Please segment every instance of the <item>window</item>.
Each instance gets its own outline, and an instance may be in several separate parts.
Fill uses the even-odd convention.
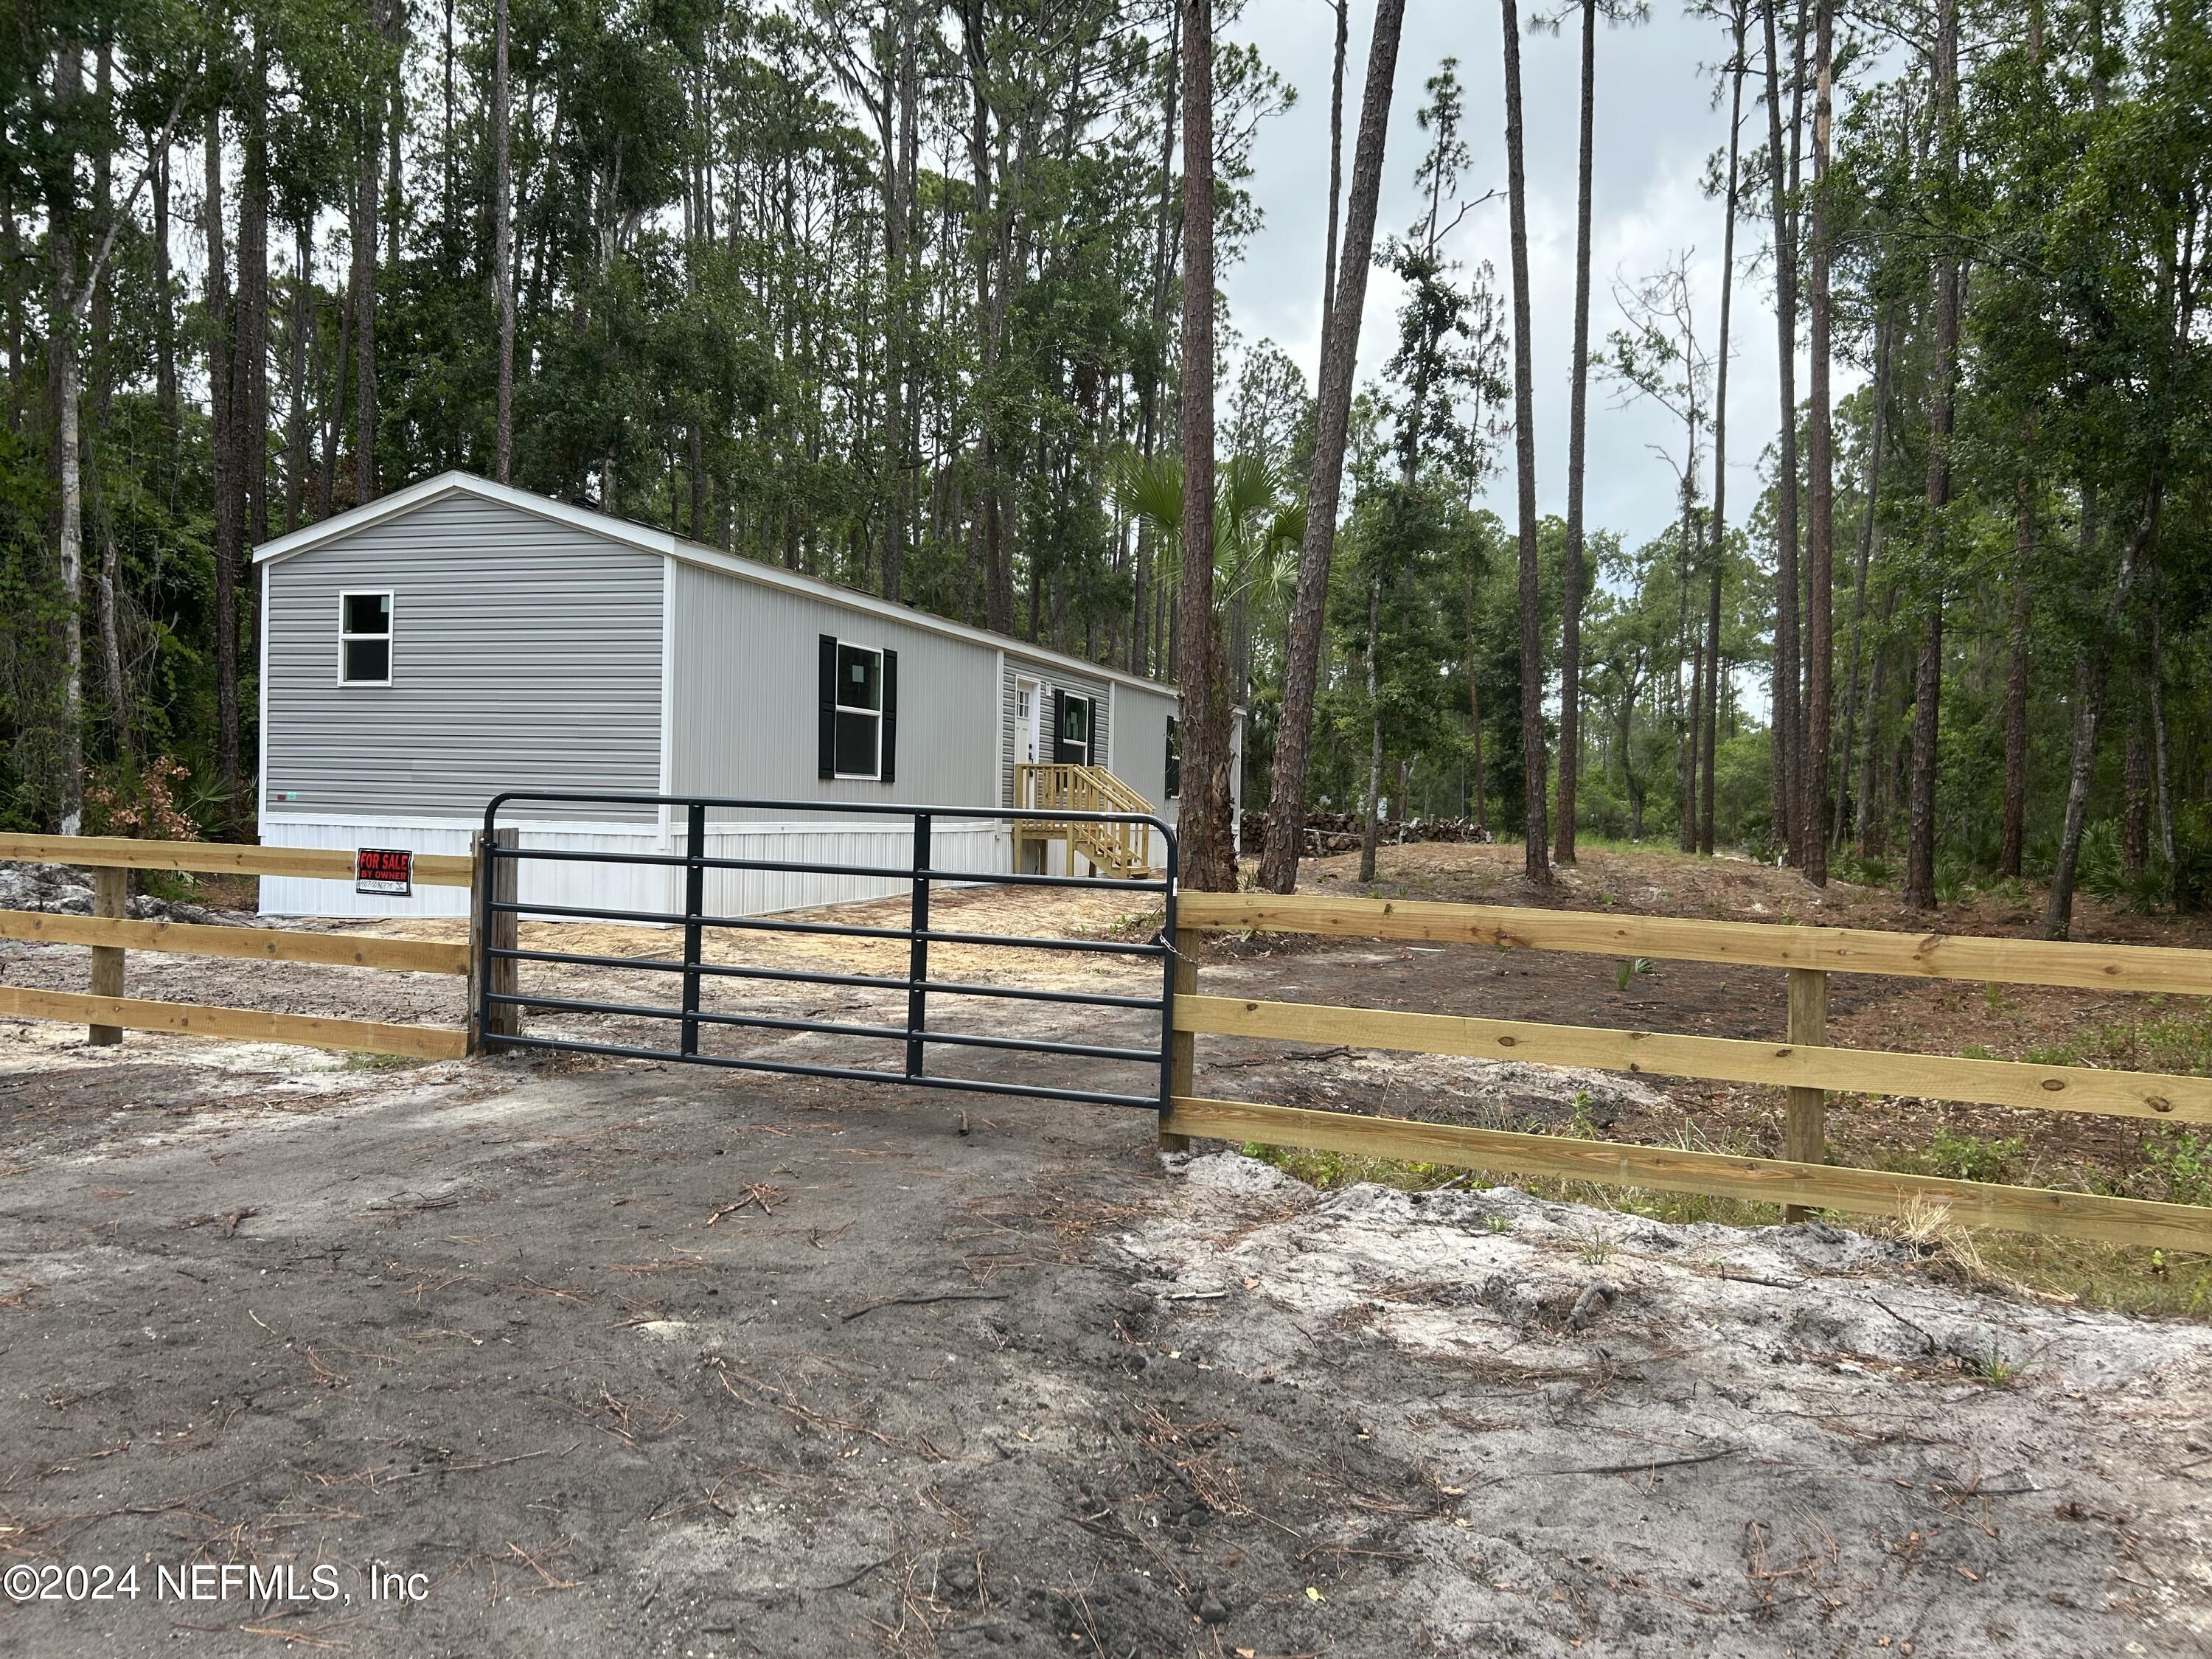
[[[389,591],[341,593],[339,681],[340,684],[389,685],[392,682],[392,593]]]
[[[879,775],[882,699],[882,656],[879,652],[840,642],[837,648],[837,661],[834,769],[837,776],[873,779]]]
[[[1174,716],[1168,716],[1165,726],[1164,781],[1164,794],[1166,799],[1178,799],[1180,793],[1180,761],[1177,718]]]
[[[1091,703],[1087,698],[1062,694],[1060,698],[1060,724],[1057,760],[1064,763],[1087,764],[1091,760]]]
[[[818,776],[823,779],[871,780],[887,784],[895,781],[898,702],[898,653],[851,644],[826,634],[819,636],[819,690]]]

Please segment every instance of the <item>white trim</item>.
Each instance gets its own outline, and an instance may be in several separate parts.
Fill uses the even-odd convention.
[[[886,648],[833,636],[837,657],[833,675],[832,780],[836,781],[883,782],[884,707],[886,689],[884,668]],[[872,715],[876,721],[875,769],[869,773],[835,771],[836,717],[848,714]],[[848,649],[874,656],[876,662],[876,691],[878,703],[872,710],[856,705],[846,705],[842,700],[846,682],[842,659],[842,651]]]
[[[256,786],[256,825],[266,821],[269,781],[270,706],[270,685],[268,668],[270,630],[267,600],[271,587],[265,573],[258,573],[254,611],[259,636],[258,678],[258,757]]]
[[[1006,637],[908,606],[678,538],[672,534],[458,471],[447,471],[264,544],[252,556],[256,565],[289,559],[328,540],[363,529],[449,495],[470,495],[558,522],[643,551],[829,603],[850,611],[994,648],[1005,648]],[[1044,664],[1175,698],[1178,688],[1025,642],[1018,652]]]
[[[1013,707],[1008,701],[1006,653],[1002,647],[994,652],[994,701],[999,710],[999,717],[989,735],[987,772],[994,779],[994,790],[1001,796],[1000,806],[1005,809],[1014,805],[1007,797],[1012,783],[1011,769],[1002,772],[1005,735],[1013,718]]]
[[[338,608],[337,656],[336,684],[341,687],[390,688],[393,684],[396,664],[396,596],[393,589],[345,588],[337,594]],[[357,641],[373,641],[380,637],[386,645],[386,674],[382,679],[352,678],[347,675],[347,646]],[[381,597],[385,601],[386,629],[382,635],[349,632],[347,628],[347,601],[356,597]]]
[[[1018,665],[1014,675],[1015,698],[1013,708],[1014,759],[1017,765],[1037,763],[1042,754],[1041,694],[1045,684],[1033,675],[1022,673]],[[1025,686],[1030,692],[1026,728],[1023,718],[1021,692]]]
[[[273,812],[264,815],[264,823],[305,826],[371,825],[379,829],[467,831],[482,828],[482,814],[464,817],[399,817],[368,810],[351,812]],[[651,820],[538,820],[502,818],[501,827],[563,833],[651,836],[656,828]]]
[[[844,820],[836,802],[821,803],[823,817],[796,820],[730,818],[710,820],[710,825],[738,826],[748,831],[820,830],[828,829],[860,833],[910,833],[912,817],[897,813],[866,813],[862,823]],[[481,814],[470,817],[398,817],[372,811],[331,813],[277,812],[269,815],[268,823],[300,825],[373,825],[382,828],[433,830],[470,830],[482,826]],[[502,817],[502,827],[580,834],[653,835],[656,826],[651,820],[543,820]],[[943,808],[942,824],[964,827],[1004,826],[1004,821],[991,815],[992,809],[968,806]],[[964,812],[981,815],[970,819],[957,816]]]
[[[674,625],[676,560],[672,556],[663,560],[660,679],[659,792],[664,795],[673,793],[674,682],[675,665]],[[665,804],[657,808],[658,829],[663,851],[672,846],[672,809]]]
[[[1109,681],[1106,705],[1109,720],[1109,729],[1105,744],[1106,755],[1104,760],[1099,763],[1111,774],[1114,770],[1114,746],[1119,726],[1115,700],[1115,686]],[[1093,733],[1093,748],[1097,747]]]
[[[911,817],[870,814],[868,822],[851,822],[836,817],[832,805],[824,803],[825,817],[799,820],[709,819],[708,827],[712,833],[845,833],[902,836],[912,833]],[[272,825],[357,827],[379,830],[471,831],[481,826],[481,818],[398,817],[367,811],[356,813],[276,813],[264,821]],[[502,819],[501,827],[547,834],[611,836],[651,838],[658,833],[652,822]],[[1006,820],[986,816],[971,818],[945,817],[939,826],[947,830],[1006,829]]]

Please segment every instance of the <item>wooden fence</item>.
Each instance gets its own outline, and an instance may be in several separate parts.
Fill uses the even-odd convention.
[[[115,1043],[126,1028],[429,1059],[459,1058],[474,1046],[470,1029],[383,1023],[128,998],[124,994],[125,952],[133,950],[438,974],[469,980],[479,955],[470,945],[332,933],[222,927],[127,919],[128,872],[132,868],[352,881],[356,855],[346,850],[99,837],[0,834],[0,858],[88,867],[94,872],[93,915],[0,909],[0,938],[88,945],[92,958],[88,994],[0,985],[0,1016],[85,1022],[94,1044]],[[416,854],[411,879],[429,885],[472,886],[478,876],[476,856]]]
[[[2212,1123],[2212,1079],[1828,1047],[1826,1038],[1827,975],[1838,972],[2212,997],[2212,951],[1559,912],[1443,902],[1184,892],[1177,897],[1178,933],[1270,931],[1466,944],[1781,969],[1789,974],[1787,1030],[1781,1043],[1200,995],[1194,959],[1178,954],[1171,1108],[1161,1121],[1164,1145],[1180,1146],[1196,1135],[1783,1203],[1794,1218],[1813,1207],[1884,1215],[1931,1203],[1960,1223],[2200,1251],[2212,1249],[2212,1207],[1832,1166],[1826,1163],[1825,1117],[1828,1091],[1920,1097],[2196,1124]],[[1767,1159],[1203,1098],[1193,1094],[1195,1036],[1206,1034],[1334,1044],[1781,1086],[1787,1091],[1784,1158]]]
[[[1787,1031],[1778,1042],[1200,995],[1194,959],[1178,950],[1170,1109],[1160,1119],[1163,1144],[1184,1146],[1193,1134],[1782,1203],[1795,1216],[1815,1207],[1881,1215],[1931,1203],[1962,1223],[2191,1250],[2212,1250],[2212,1208],[1829,1165],[1824,1116],[1830,1091],[1925,1097],[2201,1125],[2212,1123],[2212,1078],[1837,1048],[1826,1043],[1827,975],[1836,972],[2212,997],[2212,951],[1544,911],[1439,902],[1184,892],[1177,897],[1178,933],[1274,931],[1487,945],[1778,969],[1788,973]],[[91,946],[88,994],[0,986],[0,1016],[84,1022],[101,1043],[131,1028],[431,1059],[456,1058],[477,1046],[472,1019],[453,1028],[401,1024],[125,998],[125,952],[136,950],[446,975],[470,981],[488,960],[510,989],[514,963],[470,944],[306,931],[212,927],[126,918],[127,870],[137,868],[352,880],[356,866],[349,850],[0,834],[0,858],[91,867],[95,873],[94,915],[0,910],[0,937]],[[1785,1158],[1771,1159],[1204,1098],[1193,1093],[1196,1037],[1202,1034],[1336,1044],[1780,1086],[1786,1090]],[[472,887],[486,861],[474,855],[414,857],[413,880]],[[502,912],[498,945],[514,945],[514,915]],[[513,882],[514,861],[499,860],[502,885]]]

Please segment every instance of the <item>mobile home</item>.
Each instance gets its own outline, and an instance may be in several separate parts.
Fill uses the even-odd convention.
[[[1069,776],[1174,821],[1174,688],[586,509],[452,471],[261,546],[260,827],[266,844],[464,853],[490,798],[507,790],[723,797],[798,803],[802,810],[710,812],[707,849],[719,856],[895,866],[908,856],[907,822],[836,816],[838,805],[911,803],[977,811],[1060,804],[1035,792]],[[574,803],[501,814],[528,848],[665,853],[683,847],[681,809]],[[933,828],[933,862],[980,872],[1098,864],[1083,848],[1018,836],[1004,820],[956,815]],[[669,909],[667,867],[525,862],[524,899]],[[359,895],[346,883],[264,878],[261,908],[270,915],[459,915],[467,902],[461,890],[421,887],[406,897]],[[756,915],[903,890],[896,882],[748,872],[721,883],[716,908]]]

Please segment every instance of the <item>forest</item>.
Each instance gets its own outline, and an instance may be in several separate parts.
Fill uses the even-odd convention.
[[[15,830],[252,836],[257,643],[251,548],[441,470],[458,467],[1182,686],[1185,878],[1288,890],[1310,810],[1356,814],[1372,852],[1385,819],[1456,817],[1522,844],[1534,887],[1598,838],[1788,861],[1810,881],[1896,882],[1906,906],[1930,909],[1972,885],[2033,884],[2055,938],[2085,889],[2154,909],[2212,904],[2212,323],[2203,273],[2212,177],[2212,21],[2172,0],[2030,0],[2024,12],[1951,0],[1690,0],[1710,69],[1669,95],[1729,117],[1703,182],[1720,303],[1706,305],[1684,258],[1614,279],[1617,325],[1592,330],[1594,109],[1633,68],[1643,4],[1585,0],[1540,15],[1502,0],[1502,53],[1404,59],[1405,0],[1334,0],[1334,76],[1296,87],[1233,27],[1267,0],[18,0],[1,65],[0,818]],[[1255,136],[1295,98],[1328,102],[1328,240],[1310,258],[1322,321],[1318,372],[1240,329],[1217,279],[1256,232]],[[1580,198],[1573,291],[1530,292],[1522,59],[1577,55]],[[1664,416],[1671,510],[1662,526],[1585,522],[1588,430],[1628,404]],[[1469,260],[1455,231],[1495,196],[1510,227],[1501,261]],[[1246,709],[1242,861],[1226,830],[1230,708]],[[1570,360],[1535,361],[1535,307],[1573,307]],[[1537,381],[1568,397],[1566,445],[1539,451]],[[1372,272],[1399,296],[1386,337],[1360,339]],[[1504,131],[1504,177],[1476,176],[1469,134]],[[1731,396],[1730,369],[1758,358],[1780,396]],[[1409,222],[1377,222],[1386,178],[1419,204]],[[1538,472],[1565,483],[1564,513],[1538,514]]]

